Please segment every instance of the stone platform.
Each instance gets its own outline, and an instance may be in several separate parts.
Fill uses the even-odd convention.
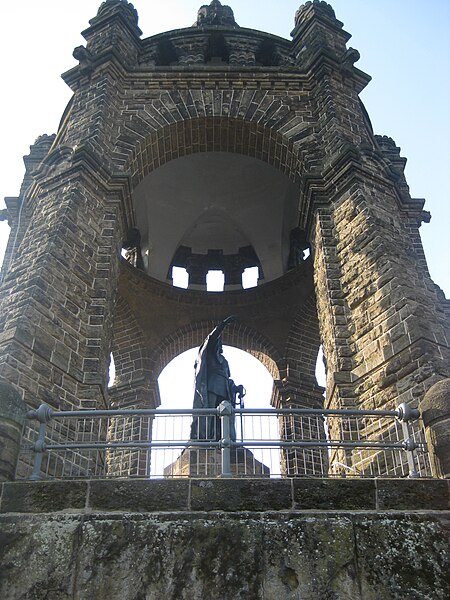
[[[0,488],[0,598],[11,600],[239,600],[446,600],[450,579],[449,535],[450,525],[448,480],[374,480],[238,479],[119,480],[32,482],[3,483]]]
[[[187,448],[181,454],[178,459],[164,469],[164,475],[167,478],[184,477],[220,477],[222,469],[222,457],[221,450],[217,449],[193,449]],[[238,448],[231,451],[231,472],[233,477],[270,477],[270,471],[268,467],[256,460],[252,452],[246,448]]]

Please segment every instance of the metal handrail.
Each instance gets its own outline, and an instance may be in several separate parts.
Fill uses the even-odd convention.
[[[231,477],[231,450],[248,446],[255,448],[278,448],[291,449],[300,448],[355,449],[361,448],[386,449],[400,449],[406,451],[410,477],[418,477],[415,452],[420,447],[413,439],[410,427],[410,422],[420,417],[419,411],[404,403],[395,410],[378,410],[299,408],[285,409],[281,408],[257,409],[234,408],[229,402],[223,401],[217,408],[197,409],[129,409],[56,411],[45,404],[27,413],[27,420],[38,420],[40,425],[37,439],[32,448],[36,452],[31,479],[36,480],[40,478],[43,456],[45,452],[55,450],[81,450],[92,449],[113,450],[123,448],[133,449],[176,448],[220,449],[222,456],[222,477]],[[175,416],[181,415],[196,417],[220,417],[222,436],[218,441],[185,440],[155,441],[151,440],[141,441],[126,441],[116,442],[112,441],[52,443],[45,443],[46,425],[53,419],[68,419],[130,416],[142,416],[155,417],[160,415]],[[238,441],[231,439],[232,423],[236,415],[315,416],[377,417],[392,418],[401,421],[404,441],[379,441],[327,439],[308,440]]]
[[[36,419],[40,421],[45,417],[48,421],[52,418],[74,418],[81,417],[85,418],[103,416],[130,416],[187,415],[212,416],[217,415],[217,408],[193,409],[105,409],[100,410],[94,409],[88,409],[68,411],[56,411],[52,409],[46,404],[42,404],[38,409],[28,411],[26,419]],[[313,415],[336,416],[380,416],[400,418],[403,413],[400,409],[392,410],[326,409],[299,408],[285,409],[278,408],[256,409],[243,409],[233,408],[234,414],[271,415]],[[415,418],[419,418],[419,412],[414,409],[409,409],[415,411]]]

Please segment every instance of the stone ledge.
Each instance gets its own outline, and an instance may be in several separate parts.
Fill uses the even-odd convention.
[[[297,510],[374,510],[376,507],[376,487],[375,480],[353,480],[345,479],[339,480],[335,479],[311,480],[293,479],[294,495],[294,508]]]
[[[28,481],[8,482],[0,484],[0,513],[48,513],[65,511],[85,513],[96,512],[119,512],[140,513],[163,512],[209,512],[213,511],[236,512],[317,511],[441,511],[450,510],[450,481],[445,480],[339,479],[239,479],[202,479],[154,480],[140,479],[118,480],[47,481],[33,482]]]

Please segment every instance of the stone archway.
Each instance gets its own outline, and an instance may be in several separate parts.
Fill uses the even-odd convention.
[[[312,153],[314,138],[312,127],[304,124],[300,128],[301,116],[281,99],[262,92],[237,92],[233,95],[234,101],[240,109],[235,116],[226,103],[226,91],[220,90],[215,93],[206,89],[198,89],[196,93],[195,116],[190,116],[186,103],[195,91],[186,92],[185,98],[180,94],[162,93],[160,110],[166,109],[170,116],[170,121],[162,125],[156,121],[156,107],[152,116],[152,109],[132,114],[124,129],[128,132],[119,136],[116,142],[116,153],[127,156],[126,162],[118,162],[124,170],[130,172],[134,189],[151,172],[173,159],[196,153],[211,152],[231,152],[260,159],[283,172],[293,181],[297,181],[306,170],[308,153]],[[221,111],[212,115],[208,109],[215,102],[221,106]],[[307,112],[310,104],[306,101],[302,111]],[[140,135],[136,136],[136,128],[139,123]]]
[[[114,156],[118,166],[130,173],[133,192],[128,201],[129,223],[138,227],[146,218],[158,232],[171,229],[171,222],[161,210],[161,204],[166,209],[170,198],[159,203],[156,194],[164,192],[164,182],[171,185],[174,178],[168,173],[154,188],[143,188],[147,180],[183,159],[222,156],[254,161],[270,170],[272,178],[278,177],[290,191],[280,208],[279,227],[277,231],[280,257],[278,266],[265,284],[256,290],[228,292],[222,296],[171,289],[155,280],[167,281],[167,270],[181,235],[177,233],[171,246],[164,250],[166,262],[159,270],[147,269],[152,278],[122,264],[120,292],[127,300],[137,322],[148,334],[147,344],[154,383],[157,377],[156,363],[161,363],[163,336],[159,332],[164,330],[169,339],[176,338],[206,320],[210,322],[209,330],[222,318],[237,311],[243,325],[268,341],[250,350],[266,362],[268,344],[276,349],[277,370],[273,398],[274,405],[282,405],[288,395],[293,402],[306,384],[310,389],[306,403],[310,403],[312,380],[303,378],[294,385],[288,385],[286,344],[296,315],[312,288],[312,259],[289,271],[288,259],[291,230],[299,226],[302,205],[300,183],[308,164],[307,156],[315,142],[308,120],[300,116],[299,110],[294,114],[291,107],[272,92],[236,92],[228,108],[225,90],[212,91],[202,88],[185,94],[166,92],[159,95],[159,100],[141,107],[136,96],[133,113],[124,119],[124,126],[116,142]],[[301,372],[300,355],[292,351],[289,360],[292,374]],[[208,332],[206,328],[191,345],[199,345]],[[144,303],[154,308],[155,319],[145,310]],[[317,352],[315,348],[307,363],[315,362]],[[309,102],[305,102],[300,111],[308,111]],[[149,207],[146,215],[141,208],[146,202]],[[314,310],[312,316],[317,330],[317,317]],[[310,349],[305,344],[301,358]],[[173,356],[183,350],[179,344]],[[279,278],[284,278],[284,283],[276,283]],[[208,110],[209,105],[221,108]],[[161,124],[160,114],[166,115]],[[147,240],[147,229],[142,236]],[[177,210],[183,210],[181,201]]]
[[[155,388],[158,375],[170,360],[185,350],[199,345],[220,320],[232,314],[237,316],[238,323],[224,332],[224,342],[248,352],[260,360],[272,375],[274,382],[273,404],[280,407],[288,398],[296,404],[316,405],[320,391],[315,382],[314,367],[320,342],[313,290],[312,263],[309,258],[297,268],[290,271],[280,279],[252,289],[220,293],[212,293],[176,288],[152,278],[122,261],[119,287],[120,305],[126,306],[127,321],[138,327],[142,333],[142,339],[151,388]],[[295,345],[302,345],[302,352],[296,352]],[[122,333],[123,340],[128,337]]]

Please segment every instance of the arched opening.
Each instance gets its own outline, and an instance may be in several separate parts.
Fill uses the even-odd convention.
[[[186,268],[173,266],[172,269],[172,282],[175,287],[179,287],[183,289],[187,289],[189,285],[189,274]]]
[[[7,244],[8,239],[10,234],[10,228],[6,219],[6,209],[0,209],[0,265],[2,265]],[[4,265],[2,269],[2,275],[4,275],[4,271],[6,271],[8,265]]]
[[[326,368],[323,350],[323,346],[321,345],[318,352],[317,357],[315,371],[317,382],[321,387],[326,387]]]
[[[209,270],[206,275],[206,281],[207,291],[220,292],[224,291],[225,280],[225,276],[223,271],[215,270]]]
[[[208,42],[205,54],[205,63],[210,63],[216,65],[225,64],[229,64],[229,49],[225,40],[224,36],[218,32],[214,32],[209,37]]]
[[[178,63],[178,57],[174,46],[171,40],[163,38],[158,44],[157,48],[156,61],[156,66],[169,66]]]
[[[232,152],[204,151],[170,160],[147,174],[134,189],[133,202],[140,239],[143,268],[149,275],[161,281],[173,281],[173,267],[183,268],[189,273],[189,289],[207,290],[206,276],[209,271],[220,270],[225,275],[224,290],[243,289],[242,276],[246,269],[257,267],[259,283],[279,278],[292,268],[292,231],[298,229],[299,188],[285,172],[261,159]]]
[[[256,266],[252,267],[245,268],[242,274],[242,285],[243,289],[247,289],[258,286],[259,274],[259,268]]]
[[[109,373],[108,382],[108,388],[112,387],[114,384],[116,373],[115,363],[113,354],[111,353],[110,352],[109,359],[110,360],[109,364],[108,375]]]
[[[232,379],[238,384],[244,385],[246,392],[244,399],[244,408],[270,408],[273,384],[273,378],[265,366],[257,359],[248,353],[232,346],[224,346],[224,354],[229,362]],[[160,409],[192,409],[194,391],[194,364],[197,356],[198,348],[192,348],[173,359],[163,370],[158,379],[161,401]],[[276,417],[246,417],[236,419],[236,434],[239,441],[257,435],[262,436],[266,439],[279,440],[278,421]],[[152,437],[153,441],[171,438],[178,441],[185,441],[189,440],[191,420],[190,416],[176,417],[169,417],[155,418]],[[151,461],[151,477],[164,477],[164,468],[176,461],[180,453],[179,447],[172,449],[154,449]],[[280,456],[277,450],[264,449],[254,450],[255,459],[269,467],[271,473],[280,474]]]
[[[279,63],[279,59],[274,42],[271,40],[265,39],[260,45],[256,53],[255,59],[257,65],[268,66],[277,66]]]

